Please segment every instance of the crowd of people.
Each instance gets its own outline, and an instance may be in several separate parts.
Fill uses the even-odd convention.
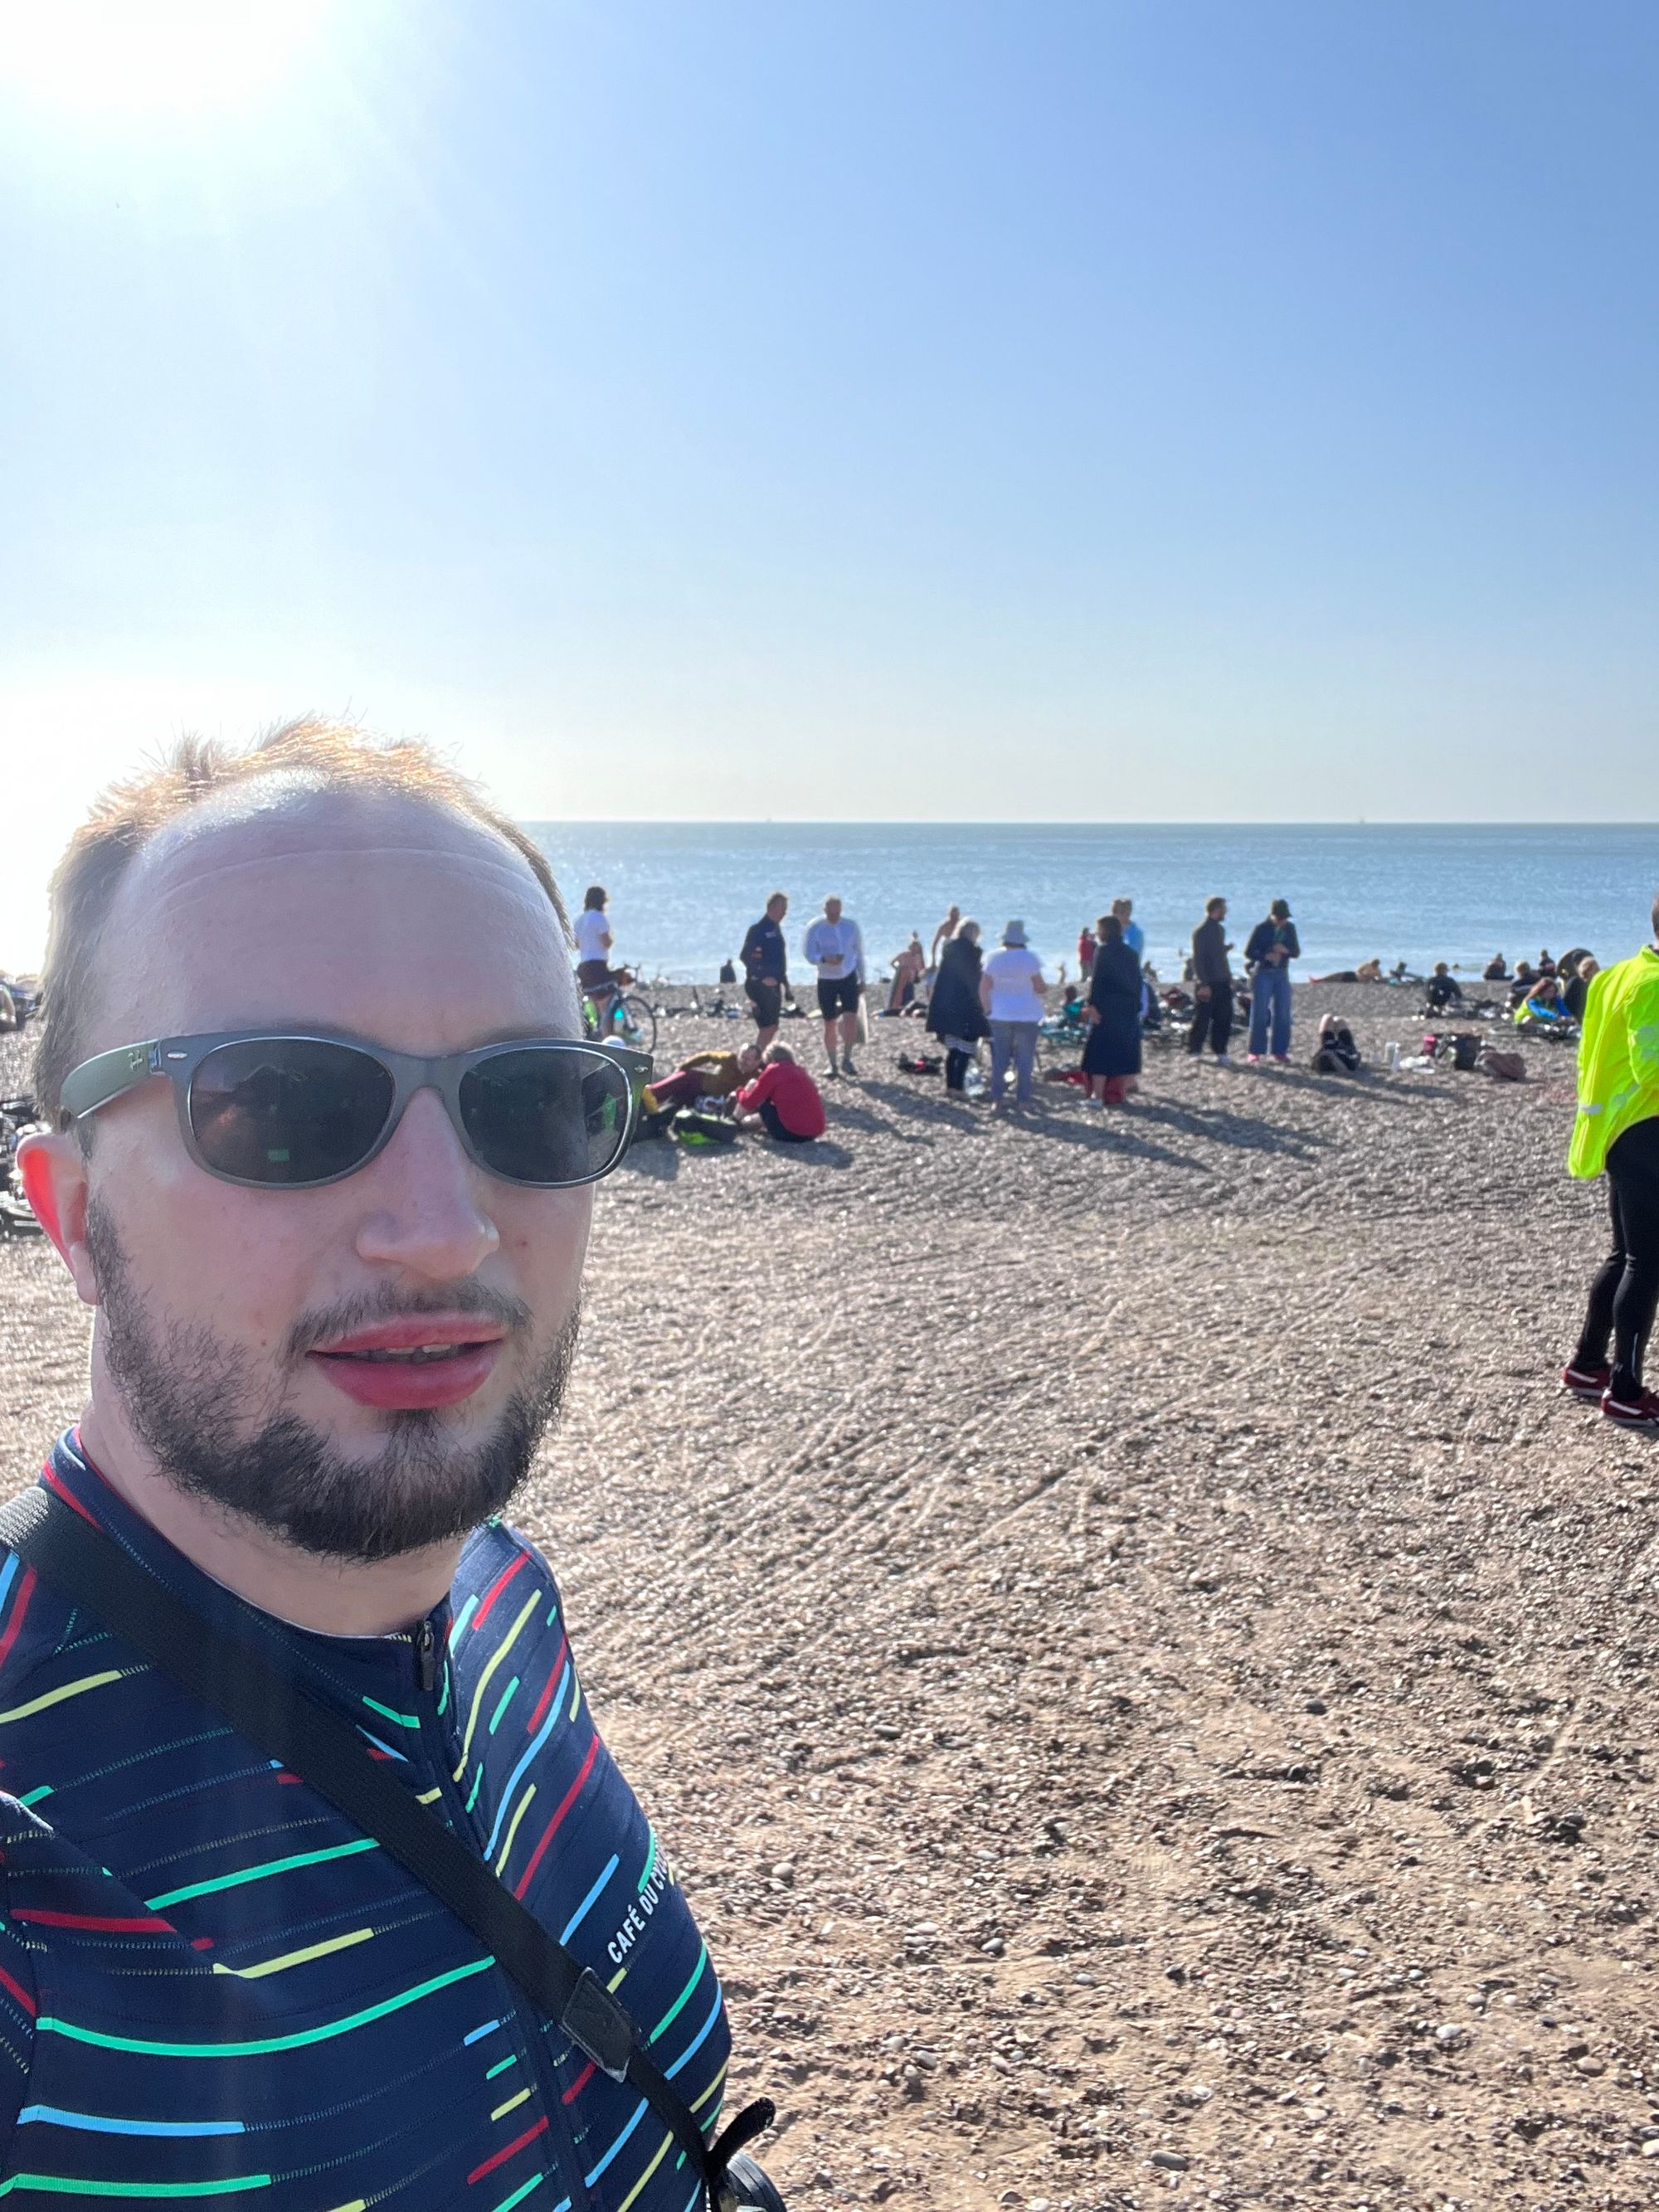
[[[1290,1064],[1292,1028],[1291,968],[1302,952],[1288,902],[1276,897],[1248,936],[1241,975],[1235,975],[1225,898],[1212,897],[1196,927],[1181,985],[1164,986],[1146,957],[1146,939],[1129,896],[1121,896],[1079,934],[1077,980],[1069,985],[1063,961],[1051,978],[1019,917],[1009,920],[988,952],[981,923],[953,903],[925,948],[918,931],[891,957],[881,1016],[917,1016],[940,1047],[946,1093],[986,1097],[993,1113],[1029,1108],[1034,1098],[1038,1046],[1054,991],[1065,994],[1061,1020],[1080,1045],[1075,1078],[1091,1102],[1121,1106],[1135,1094],[1146,1029],[1182,1020],[1188,1054],[1228,1065],[1236,1022],[1248,1020],[1249,1061]],[[774,890],[720,980],[741,985],[755,1028],[754,1045],[738,1054],[696,1054],[647,1091],[644,1128],[684,1127],[684,1115],[723,1116],[729,1132],[757,1127],[780,1142],[802,1141],[823,1128],[823,1092],[800,1056],[777,1042],[783,1020],[807,1011],[795,999],[790,975],[789,895]],[[870,989],[864,933],[839,896],[830,895],[802,934],[799,956],[811,972],[823,1040],[822,1080],[858,1079],[857,1050],[868,1036]],[[576,925],[580,979],[589,992],[615,988],[628,974],[611,967],[605,892],[591,887]],[[1357,1067],[1359,1056],[1346,1026],[1325,1024],[1312,1059],[1322,1069]],[[977,1063],[988,1047],[988,1083],[978,1078]]]
[[[1291,1066],[1294,1024],[1293,970],[1303,952],[1289,901],[1275,896],[1246,936],[1237,967],[1226,897],[1211,896],[1193,931],[1180,981],[1165,984],[1146,958],[1145,933],[1126,895],[1079,933],[1075,981],[1061,961],[1051,978],[1021,919],[1010,919],[988,951],[980,923],[953,903],[925,947],[918,931],[890,957],[878,1016],[918,1018],[940,1048],[946,1093],[985,1097],[996,1113],[1030,1106],[1044,1023],[1077,1039],[1079,1060],[1069,1077],[1102,1108],[1126,1105],[1138,1087],[1146,1031],[1180,1025],[1189,1057],[1228,1066],[1241,1026],[1249,1066]],[[741,985],[755,1028],[754,1046],[739,1054],[696,1054],[652,1086],[644,1127],[669,1127],[689,1112],[724,1120],[712,1143],[752,1127],[781,1142],[806,1142],[826,1125],[820,1083],[859,1078],[858,1051],[868,1037],[872,994],[864,934],[839,896],[828,896],[799,939],[799,957],[811,971],[823,1047],[818,1077],[777,1037],[785,1018],[806,1014],[791,985],[787,892],[771,892],[721,982]],[[1374,960],[1310,981],[1421,986],[1425,1016],[1505,1012],[1519,1028],[1574,1035],[1597,962],[1580,946],[1557,959],[1542,951],[1536,965],[1492,957],[1482,980],[1506,986],[1505,1000],[1472,1000],[1445,961],[1425,978]],[[575,924],[580,979],[590,993],[617,988],[629,975],[611,966],[606,893],[592,886]],[[1362,1060],[1349,1024],[1328,1012],[1322,1018],[1309,1064],[1319,1073],[1354,1073]],[[982,1051],[988,1057],[988,1081],[977,1073]],[[1054,991],[1063,994],[1060,1015],[1049,1012]]]

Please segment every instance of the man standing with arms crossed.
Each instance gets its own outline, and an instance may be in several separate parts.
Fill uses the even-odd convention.
[[[780,1023],[783,994],[787,983],[787,947],[781,926],[788,907],[787,896],[781,890],[775,890],[767,901],[763,916],[751,925],[744,939],[740,955],[745,975],[745,994],[750,1000],[757,1029],[756,1045],[761,1052],[775,1040]]]
[[[1187,1049],[1194,1058],[1201,1054],[1207,1037],[1218,1064],[1227,1065],[1233,1016],[1233,992],[1224,923],[1227,908],[1225,899],[1216,896],[1206,902],[1205,920],[1194,932],[1191,941],[1196,1006]]]
[[[804,942],[805,958],[817,969],[818,1002],[823,1024],[828,1075],[857,1076],[852,1049],[857,1041],[859,1003],[862,990],[863,947],[858,922],[843,914],[842,899],[832,896],[825,898],[822,916],[810,926]],[[836,1049],[838,1023],[842,1053],[838,1071]]]
[[[0,2159],[9,2191],[112,2202],[269,2191],[272,2206],[507,2211],[686,2212],[699,2201],[729,2044],[718,1981],[657,1838],[605,1748],[575,1678],[560,1598],[541,1555],[501,1521],[561,1401],[574,1348],[594,1181],[617,1163],[633,1121],[626,1063],[581,1039],[562,906],[540,852],[428,750],[302,723],[243,756],[198,744],[100,800],[55,878],[36,1092],[53,1130],[20,1148],[25,1188],[93,1318],[89,1397],[34,1490],[9,1509],[0,1569]]]

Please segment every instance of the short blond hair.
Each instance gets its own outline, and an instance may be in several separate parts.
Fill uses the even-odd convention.
[[[481,790],[421,740],[377,740],[350,723],[305,716],[280,725],[245,749],[189,736],[180,738],[159,763],[104,790],[71,841],[51,881],[49,929],[35,1067],[35,1097],[44,1116],[58,1121],[64,1080],[78,1063],[99,940],[119,886],[134,860],[156,836],[194,809],[237,787],[269,776],[293,775],[307,793],[340,791],[400,797],[463,816],[501,836],[521,855],[554,908],[568,940],[568,917],[548,860],[521,828],[487,801]]]

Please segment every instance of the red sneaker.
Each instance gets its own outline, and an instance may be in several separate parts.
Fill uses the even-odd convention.
[[[1624,1428],[1659,1433],[1659,1396],[1646,1389],[1639,1389],[1634,1401],[1622,1401],[1615,1398],[1610,1388],[1601,1398],[1601,1410],[1604,1417]]]
[[[1611,1368],[1604,1364],[1594,1368],[1582,1368],[1570,1362],[1560,1372],[1560,1382],[1563,1389],[1581,1398],[1599,1402],[1608,1389],[1611,1381]]]

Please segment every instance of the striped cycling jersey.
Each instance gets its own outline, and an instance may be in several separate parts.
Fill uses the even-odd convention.
[[[0,1922],[0,2197],[127,2201],[250,2197],[284,2212],[690,2212],[701,2192],[678,2144],[636,2092],[597,2071],[398,1862],[206,1708],[0,1550],[0,1826],[4,1917]],[[354,1721],[367,1742],[626,2005],[675,2087],[712,2135],[730,2043],[718,1980],[658,1840],[601,1741],[578,1682],[555,1583],[535,1548],[500,1524],[479,1529],[465,1546],[449,1598],[407,1635],[341,1638],[295,1628],[245,1603],[193,1566],[105,1486],[70,1435],[56,1447],[42,1478],[215,1626],[257,1644],[308,1692]]]

